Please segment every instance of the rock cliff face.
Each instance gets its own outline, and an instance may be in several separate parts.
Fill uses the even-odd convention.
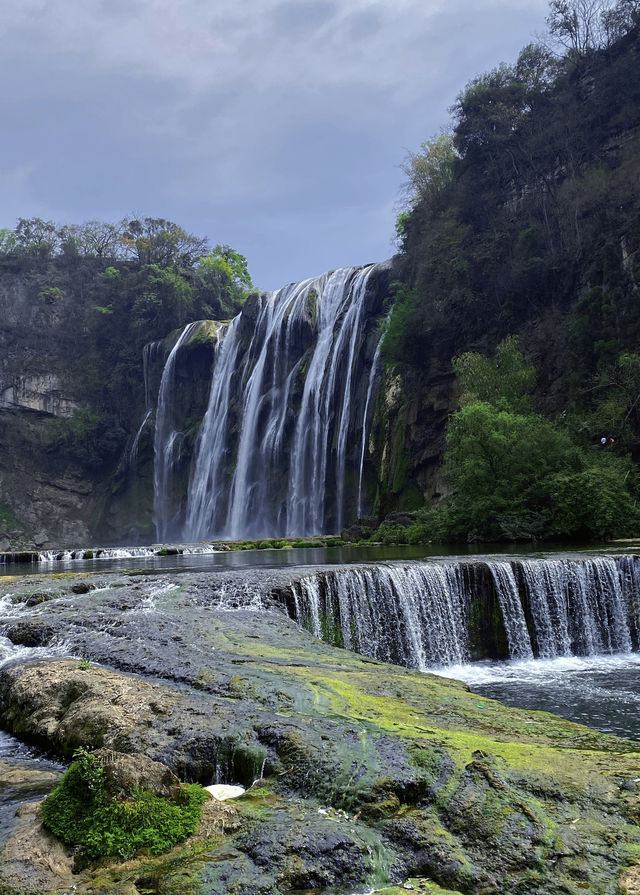
[[[139,395],[124,392],[120,397],[119,419],[102,411],[87,383],[87,368],[97,363],[90,350],[80,296],[73,291],[50,294],[41,288],[46,277],[28,277],[6,270],[0,274],[0,522],[0,551],[24,545],[37,548],[88,544],[95,541],[153,540],[153,417],[149,413],[144,426],[139,425],[147,413]],[[180,421],[188,427],[204,415],[211,373],[213,324],[203,325],[180,359],[178,375],[183,384]],[[163,365],[178,335],[172,332],[163,342],[154,343],[148,372],[149,400],[154,403]],[[144,376],[140,357],[140,393]]]
[[[120,356],[131,352],[126,333],[117,353],[95,337],[95,321],[87,314],[76,291],[44,288],[48,277],[0,269],[0,357],[0,550],[20,547],[43,548],[97,544],[146,543],[156,540],[159,516],[177,523],[159,527],[164,537],[221,535],[223,525],[221,513],[209,526],[186,525],[189,482],[194,473],[196,444],[209,403],[216,353],[226,329],[219,320],[194,323],[175,354],[169,384],[170,400],[163,410],[167,432],[158,436],[158,399],[166,363],[184,330],[176,330],[140,351],[138,386],[118,392],[117,379],[108,385],[118,398],[116,411],[105,409],[100,382],[117,370]],[[281,329],[272,326],[266,298],[250,296],[234,330],[236,361],[230,370],[223,415],[225,460],[220,472],[227,520],[238,517],[241,491],[251,494],[267,460],[246,455],[266,441],[271,425],[281,425],[281,458],[273,462],[265,481],[273,519],[280,519],[289,497],[300,463],[313,470],[311,447],[301,448],[294,463],[298,419],[300,407],[307,407],[308,427],[319,430],[314,442],[327,441],[325,460],[327,508],[300,525],[319,532],[323,511],[326,525],[335,530],[355,517],[357,500],[364,510],[374,503],[377,477],[389,494],[386,504],[407,496],[418,501],[417,486],[433,494],[433,470],[424,473],[411,488],[402,483],[395,467],[405,467],[404,429],[411,446],[429,432],[428,413],[400,396],[386,402],[375,434],[365,445],[361,424],[372,424],[381,366],[370,372],[379,337],[378,330],[393,273],[390,265],[378,265],[367,281],[365,301],[338,311],[332,340],[342,340],[343,361],[329,355],[323,376],[314,367],[315,341],[321,328],[318,294],[313,289],[298,301],[295,283],[282,292],[296,312],[283,308]],[[157,458],[172,439],[165,480],[159,479]],[[356,319],[358,324],[346,336],[338,334],[349,314]],[[277,535],[286,523],[275,520],[260,536]],[[252,399],[248,389],[259,374],[262,394]],[[433,412],[442,415],[442,396],[433,391]],[[421,447],[429,466],[439,448]],[[97,307],[100,326],[112,326],[110,317]],[[317,376],[318,394],[306,386],[306,377]],[[259,339],[268,336],[274,344],[266,343],[262,359]],[[372,470],[383,453],[380,477]],[[357,284],[358,271],[345,279]],[[335,495],[344,487],[341,506]],[[236,477],[238,461],[246,467]],[[389,475],[395,487],[386,488]],[[204,504],[212,499],[204,490]],[[217,463],[219,451],[211,449]]]
[[[74,367],[77,359],[72,349],[76,303],[72,296],[61,296],[54,301],[32,282],[18,274],[7,272],[0,278],[0,439],[0,548],[27,541],[36,546],[45,546],[55,539],[86,539],[90,531],[91,495],[97,481],[74,464],[48,451],[54,437],[53,424],[58,420],[67,420],[76,412],[86,408],[88,403],[82,393],[82,381]]]

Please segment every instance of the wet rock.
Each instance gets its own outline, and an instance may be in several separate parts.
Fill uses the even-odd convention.
[[[32,803],[21,807],[14,834],[5,845],[1,854],[0,891],[9,895],[40,895],[44,892],[63,891],[74,891],[75,881],[72,873],[73,859],[70,851],[42,826],[39,803]]]
[[[104,778],[107,791],[111,797],[117,798],[121,795],[132,793],[136,787],[141,787],[163,798],[173,801],[179,800],[180,792],[180,781],[166,765],[152,760],[146,756],[139,753],[127,754],[110,749],[102,748],[92,753],[104,769]]]
[[[46,624],[41,624],[28,620],[5,626],[5,634],[11,642],[16,645],[28,647],[40,647],[49,643],[55,635],[55,629]]]
[[[23,765],[18,765],[0,760],[0,789],[5,788],[33,790],[42,787],[52,787],[57,781],[60,775],[56,772]]]
[[[302,823],[293,821],[285,833],[276,823],[269,827],[262,826],[259,830],[239,840],[238,845],[252,860],[257,867],[265,869],[277,877],[279,891],[324,889],[331,886],[352,887],[362,883],[371,867],[371,858],[366,859],[362,845],[348,828],[339,825],[328,819],[319,817],[315,819],[306,818]]]
[[[77,594],[85,594],[95,589],[96,585],[92,583],[86,582],[77,582],[72,585],[70,589],[72,593]]]
[[[80,746],[92,748],[113,746],[120,736],[136,726],[151,725],[159,710],[169,710],[172,695],[163,688],[95,667],[88,671],[79,669],[76,662],[64,661],[8,668],[0,671],[0,720],[11,732],[28,740],[56,748],[61,754],[69,756]]]
[[[268,778],[234,802],[234,817],[212,816],[210,841],[200,841],[198,857],[186,847],[166,861],[126,871],[113,868],[93,890],[121,895],[137,878],[158,895],[258,895],[281,895],[293,888],[333,888],[359,892],[372,869],[387,881],[424,877],[453,892],[546,895],[554,891],[579,895],[587,881],[592,895],[612,895],[622,867],[631,864],[640,845],[636,791],[627,782],[637,779],[638,744],[596,733],[545,714],[508,709],[470,693],[464,685],[338,651],[308,635],[256,593],[272,593],[292,578],[290,571],[123,578],[124,586],[22,609],[20,623],[48,628],[77,655],[90,656],[94,664],[82,672],[75,661],[45,661],[5,667],[0,671],[0,722],[24,736],[46,742],[68,756],[76,745],[95,745],[160,761],[182,780],[250,785],[258,777]],[[41,589],[55,586],[43,578]]]

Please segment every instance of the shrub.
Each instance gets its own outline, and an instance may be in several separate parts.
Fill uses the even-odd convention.
[[[202,804],[207,797],[206,791],[196,784],[181,787],[177,800],[173,802],[136,785],[123,799],[121,793],[114,799],[106,788],[104,768],[96,757],[82,748],[74,753],[74,760],[60,782],[42,804],[43,824],[67,845],[80,846],[89,858],[113,857],[128,858],[141,851],[157,854],[163,853],[196,831],[200,819]]]

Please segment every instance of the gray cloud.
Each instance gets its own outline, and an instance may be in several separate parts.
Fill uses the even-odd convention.
[[[413,149],[447,122],[447,108],[471,77],[514,56],[544,22],[546,2],[385,0],[247,0],[242,4],[223,0],[37,0],[24,0],[5,11],[0,26],[0,77],[6,88],[0,101],[4,128],[0,154],[0,200],[5,214],[0,226],[11,226],[17,216],[36,214],[62,221],[117,218],[133,210],[169,217],[216,242],[228,242],[247,255],[254,280],[267,289],[333,267],[389,256],[405,148]]]

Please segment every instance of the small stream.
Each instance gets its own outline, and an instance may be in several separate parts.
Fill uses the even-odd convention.
[[[14,823],[15,813],[22,804],[43,799],[52,789],[56,778],[51,774],[59,775],[64,769],[64,765],[27,746],[5,732],[0,731],[0,846],[2,846]]]

